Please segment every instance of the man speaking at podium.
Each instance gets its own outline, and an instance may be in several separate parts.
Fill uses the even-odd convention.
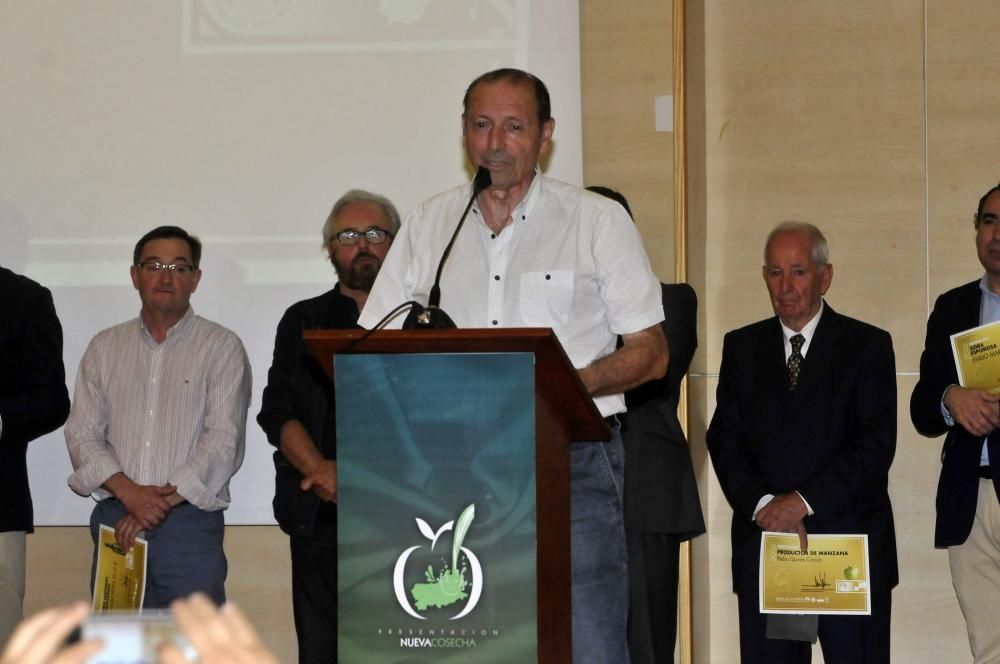
[[[358,324],[371,328],[398,305],[409,300],[438,304],[431,296],[438,265],[466,205],[473,196],[467,225],[458,233],[440,279],[440,306],[460,328],[552,327],[603,416],[610,418],[612,441],[570,446],[573,662],[628,663],[626,643],[627,583],[622,506],[622,443],[615,415],[625,411],[623,391],[665,374],[668,352],[660,324],[663,315],[658,278],[653,275],[636,229],[624,209],[614,201],[541,175],[537,157],[550,149],[554,126],[547,89],[537,77],[518,69],[499,69],[480,76],[469,85],[463,100],[463,142],[471,167],[488,170],[490,184],[477,175],[476,194],[468,183],[427,200],[408,215],[378,277]],[[616,335],[622,335],[625,345],[616,351]],[[396,316],[389,325],[399,327],[403,317]]]

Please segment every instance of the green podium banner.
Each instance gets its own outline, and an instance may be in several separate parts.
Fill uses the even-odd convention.
[[[537,662],[534,356],[530,353],[337,355],[335,365],[338,489],[338,661],[347,663],[418,662]]]

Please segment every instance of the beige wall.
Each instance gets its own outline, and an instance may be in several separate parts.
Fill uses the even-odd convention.
[[[749,3],[731,0],[703,4],[689,36],[702,76],[701,132],[690,137],[705,161],[696,178],[702,205],[696,214],[705,234],[692,249],[703,265],[692,277],[704,301],[703,345],[692,387],[698,412],[692,424],[699,447],[712,410],[723,335],[728,330],[770,314],[759,272],[761,247],[768,228],[784,218],[806,219],[822,226],[830,239],[835,275],[828,301],[839,310],[890,330],[897,355],[898,445],[890,478],[901,564],[901,583],[893,596],[893,660],[900,662],[949,662],[969,660],[963,621],[951,588],[945,552],[932,549],[933,499],[941,441],[923,439],[914,432],[908,416],[909,395],[915,382],[929,302],[941,291],[975,277],[979,270],[972,248],[969,220],[979,194],[997,180],[999,169],[986,148],[1000,130],[991,122],[1000,100],[996,87],[978,85],[998,68],[983,57],[974,26],[994,25],[1000,11],[985,1],[932,6],[925,16],[923,3],[897,1],[787,2]],[[727,532],[730,512],[709,467],[703,472],[711,537],[698,543],[711,571],[710,600],[709,653],[700,652],[699,661],[734,662],[737,638],[735,604],[726,586],[729,552]]]
[[[580,4],[581,18],[581,74],[585,184],[609,186],[626,196],[645,244],[654,270],[662,281],[673,282],[673,133],[655,130],[654,97],[672,94],[671,29],[671,6],[669,0],[622,0],[613,3],[599,0],[582,0]]]
[[[980,194],[1000,178],[993,151],[1000,140],[998,62],[987,55],[991,29],[1000,21],[1000,7],[986,0],[936,3],[855,0],[688,1],[690,280],[699,292],[701,348],[692,367],[691,422],[693,447],[710,533],[695,541],[695,661],[727,663],[739,659],[736,609],[729,582],[729,507],[719,489],[704,449],[704,432],[712,413],[724,332],[771,314],[760,275],[762,243],[769,228],[782,219],[807,219],[825,229],[831,244],[835,275],[828,301],[837,309],[891,331],[897,362],[898,445],[890,480],[900,552],[901,582],[893,597],[893,662],[948,662],[969,660],[963,621],[951,587],[946,552],[933,550],[933,502],[941,441],[918,437],[908,419],[908,400],[915,381],[929,303],[942,292],[981,273],[972,248],[971,215]],[[670,156],[670,140],[644,133],[648,123],[636,109],[651,108],[653,94],[668,94],[655,85],[635,85],[668,66],[670,35],[669,1],[616,3],[613,10],[595,0],[582,0],[585,171],[590,182],[597,171],[628,195],[645,188],[650,171],[627,163],[636,155],[644,165]],[[667,278],[670,228],[651,229],[641,228],[658,274]],[[672,223],[668,215],[639,223]],[[658,165],[657,178],[669,172]]]

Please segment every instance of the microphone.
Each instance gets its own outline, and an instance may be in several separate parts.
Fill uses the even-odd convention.
[[[460,230],[476,198],[480,193],[491,185],[491,173],[484,167],[479,165],[473,183],[473,191],[454,232],[441,257],[433,284],[429,294],[427,307],[423,307],[419,303],[413,302],[409,313],[403,323],[402,329],[453,329],[457,327],[450,317],[439,307],[441,296],[440,281],[444,265]]]

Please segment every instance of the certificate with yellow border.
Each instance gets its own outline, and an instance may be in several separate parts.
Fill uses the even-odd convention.
[[[801,552],[797,534],[764,532],[761,539],[759,588],[760,612],[765,613],[863,615],[871,615],[867,535],[808,534],[808,551]]]
[[[983,389],[995,394],[1000,393],[1000,322],[994,322],[951,335],[951,340],[953,355],[960,385],[967,388]]]
[[[113,528],[102,524],[100,528],[97,561],[92,609],[94,613],[103,613],[111,611],[138,610],[142,608],[144,596],[147,555],[147,541],[137,537],[134,545],[127,553],[118,545]]]

